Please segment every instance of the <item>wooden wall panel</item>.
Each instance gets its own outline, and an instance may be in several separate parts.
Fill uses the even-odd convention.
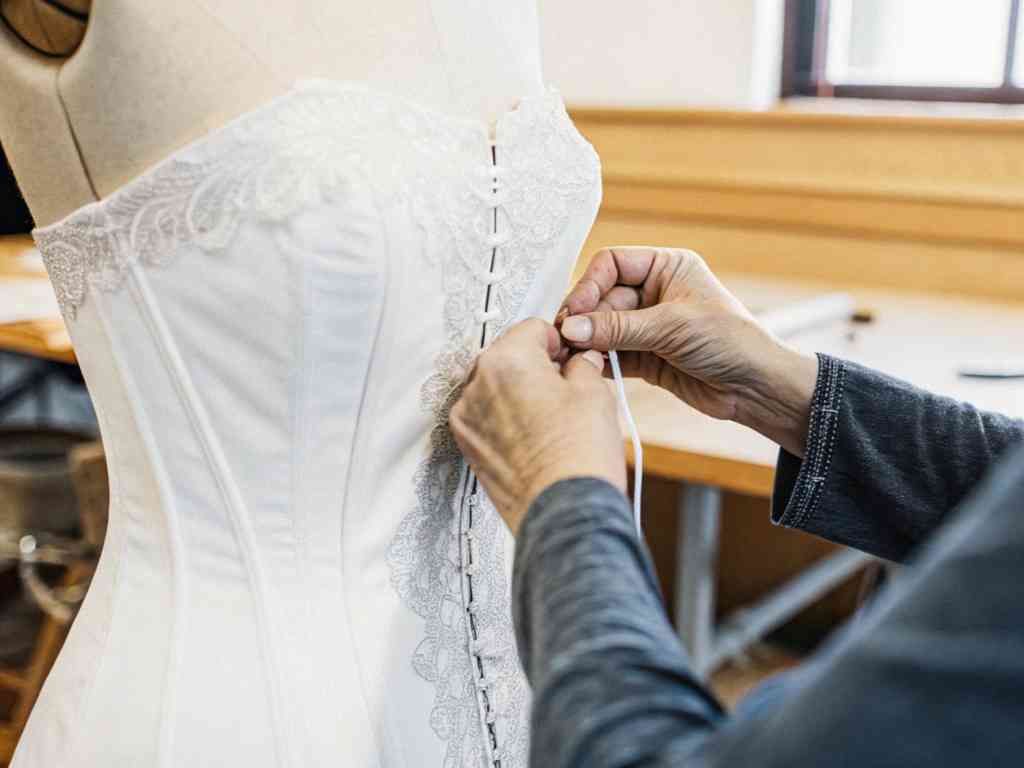
[[[1024,253],[1011,249],[824,233],[810,228],[742,225],[694,220],[631,216],[603,209],[583,252],[587,255],[605,245],[626,244],[670,245],[691,248],[701,253],[713,268],[720,271],[763,273],[775,276],[817,280],[843,285],[856,285],[975,296],[1005,301],[1024,301]]]
[[[606,244],[637,242],[693,247],[721,269],[759,272],[853,284],[955,293],[1015,301],[1024,300],[1024,121],[1017,119],[960,119],[837,115],[778,111],[772,112],[573,110],[577,124],[602,155],[605,186],[604,206],[587,249]]]

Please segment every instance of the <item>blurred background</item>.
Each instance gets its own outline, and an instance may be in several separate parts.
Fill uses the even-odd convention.
[[[562,89],[580,129],[603,157],[604,205],[578,269],[598,246],[627,243],[680,246],[698,250],[736,293],[792,344],[858,360],[923,386],[1024,418],[1024,118],[1024,27],[1019,0],[638,0],[623,4],[561,0],[540,4],[546,80]],[[893,568],[799,533],[778,529],[768,519],[776,448],[754,434],[700,416],[645,386],[632,385],[629,396],[643,436],[646,473],[643,496],[646,534],[656,560],[668,608],[696,662],[729,703],[768,673],[795,665],[876,592]],[[0,720],[0,764],[9,754],[85,589],[104,534],[106,502],[105,468],[89,399],[29,233],[33,225],[7,163],[0,152]]]

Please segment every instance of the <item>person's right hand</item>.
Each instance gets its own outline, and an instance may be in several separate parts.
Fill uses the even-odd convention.
[[[754,316],[720,283],[697,253],[679,249],[643,247],[617,247],[599,251],[564,303],[559,316],[561,333],[568,343],[577,349],[619,350],[624,375],[635,376],[668,390],[702,412],[716,418],[736,421],[757,430],[796,455],[803,454],[811,401],[817,376],[817,358],[791,349],[758,324]]]

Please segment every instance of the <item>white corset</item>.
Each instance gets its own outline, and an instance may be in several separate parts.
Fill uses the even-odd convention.
[[[516,657],[508,599],[513,540],[463,462],[447,430],[447,412],[476,354],[512,323],[531,315],[552,319],[600,201],[600,169],[595,152],[574,128],[556,91],[528,98],[497,122],[494,142],[481,122],[439,113],[358,85],[304,80],[291,91],[186,147],[110,196],[34,233],[53,281],[98,413],[110,467],[112,499],[107,543],[92,588],[31,717],[13,764],[17,768],[401,766],[526,766],[529,694]]]

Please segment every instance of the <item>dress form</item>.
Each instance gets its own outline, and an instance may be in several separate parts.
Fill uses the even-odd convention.
[[[323,0],[264,0],[257,13],[245,0],[97,0],[93,4],[83,44],[68,59],[50,58],[33,53],[7,29],[0,29],[0,137],[37,226],[48,225],[87,203],[104,198],[173,151],[289,89],[296,78],[309,77],[359,81],[448,112],[477,118],[489,123],[523,97],[543,90],[535,0],[378,0],[372,4]]]

